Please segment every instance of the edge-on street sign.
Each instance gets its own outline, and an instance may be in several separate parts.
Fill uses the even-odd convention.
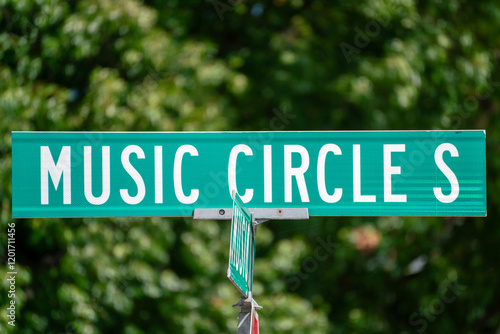
[[[242,204],[241,199],[237,193],[234,193],[233,208],[233,213],[231,227],[230,249],[229,256],[229,263],[227,275],[229,279],[245,297],[249,297],[252,290],[253,278],[253,270],[255,251],[255,244],[252,226],[252,217],[249,211]]]

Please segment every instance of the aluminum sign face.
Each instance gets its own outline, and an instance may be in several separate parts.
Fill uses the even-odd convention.
[[[230,208],[232,204],[231,192],[236,189],[246,207],[253,208],[308,208],[310,216],[381,215],[418,216],[486,216],[486,185],[485,132],[481,130],[467,131],[365,131],[269,132],[12,132],[13,217],[192,216],[195,208]]]
[[[255,243],[252,231],[252,221],[250,212],[242,205],[240,197],[235,193],[233,208],[233,213],[231,229],[231,237],[230,246],[229,263],[227,275],[230,280],[240,291],[247,298],[252,290],[253,276],[253,267],[255,252]]]

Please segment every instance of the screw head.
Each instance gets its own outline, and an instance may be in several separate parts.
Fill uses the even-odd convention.
[[[224,209],[220,209],[219,211],[219,215],[221,215],[221,216],[225,214],[225,210]]]

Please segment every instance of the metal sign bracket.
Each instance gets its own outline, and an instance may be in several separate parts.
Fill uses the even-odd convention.
[[[243,295],[237,303],[233,305],[233,308],[239,308],[240,312],[238,315],[238,334],[247,334],[251,333],[258,332],[253,330],[252,318],[252,314],[257,310],[261,310],[263,307],[257,304],[257,302],[253,299],[251,291],[246,299]]]
[[[253,235],[255,236],[258,225],[270,220],[300,220],[309,219],[308,208],[249,208],[249,210],[252,215],[252,225]],[[229,220],[232,218],[233,208],[221,208],[219,209],[194,209],[193,219],[198,220]]]
[[[296,220],[309,219],[308,208],[250,208],[248,209],[252,214],[257,225],[270,220]],[[198,220],[231,220],[232,216],[232,208],[221,208],[219,209],[194,209],[193,219]]]

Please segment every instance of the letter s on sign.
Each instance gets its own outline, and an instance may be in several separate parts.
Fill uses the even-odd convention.
[[[120,189],[120,194],[123,200],[128,204],[134,205],[141,202],[145,196],[146,190],[144,182],[142,177],[136,169],[132,165],[130,162],[130,156],[132,153],[136,154],[138,159],[145,159],[145,154],[141,147],[134,145],[129,145],[122,150],[121,161],[123,166],[126,171],[133,179],[137,186],[137,194],[134,196],[130,196],[128,189]]]
[[[453,145],[449,143],[443,143],[436,148],[434,157],[437,166],[441,171],[447,178],[450,183],[451,187],[451,191],[449,195],[443,195],[442,188],[438,187],[433,188],[436,199],[443,203],[450,203],[456,200],[459,194],[459,184],[456,176],[450,168],[446,164],[443,160],[443,155],[444,151],[449,151],[452,157],[458,157],[459,155],[457,148]]]

